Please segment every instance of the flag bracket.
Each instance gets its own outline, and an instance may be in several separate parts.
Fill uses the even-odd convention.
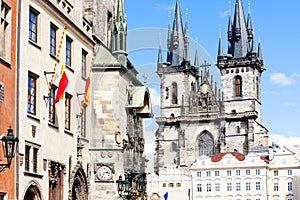
[[[45,100],[49,98],[49,96],[43,95],[43,100]]]
[[[86,94],[84,93],[78,93],[76,94],[78,98],[78,96],[82,96]]]
[[[44,74],[45,76],[49,74],[55,74],[55,72],[50,72],[44,71]]]

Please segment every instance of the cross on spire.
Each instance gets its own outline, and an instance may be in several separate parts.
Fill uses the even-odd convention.
[[[205,60],[204,60],[203,64],[200,65],[200,67],[204,68],[205,73],[206,72],[206,68],[208,68],[212,65],[210,64]]]

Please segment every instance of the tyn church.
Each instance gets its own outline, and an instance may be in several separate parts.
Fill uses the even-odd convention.
[[[250,12],[245,19],[242,0],[236,0],[234,16],[229,18],[227,35],[228,45],[227,52],[224,54],[221,37],[219,41],[219,47],[217,57],[217,64],[221,77],[221,88],[213,81],[209,70],[207,70],[208,63],[199,65],[197,50],[193,63],[191,62],[189,50],[188,21],[183,26],[179,0],[177,0],[173,23],[168,25],[167,50],[166,61],[163,61],[161,48],[158,54],[157,73],[160,78],[161,107],[160,114],[156,121],[159,126],[156,132],[155,170],[158,174],[160,169],[172,164],[183,167],[188,167],[203,154],[209,156],[223,152],[238,152],[246,154],[254,147],[268,145],[268,131],[261,123],[261,77],[264,67],[260,42],[256,48]]]

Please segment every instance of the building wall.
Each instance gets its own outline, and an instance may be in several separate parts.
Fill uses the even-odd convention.
[[[0,36],[1,45],[3,45],[1,49],[0,62],[0,114],[1,118],[0,123],[0,135],[7,135],[7,129],[11,126],[14,132],[15,137],[16,136],[15,115],[15,97],[16,89],[15,91],[16,73],[16,53],[17,13],[17,1],[9,0],[0,1],[0,7],[4,6],[5,3],[9,7],[9,11],[7,16],[8,28],[8,32],[6,36],[6,45],[4,46],[2,42],[4,33]],[[5,194],[5,198],[10,199],[14,199],[15,197],[14,185],[15,179],[15,158],[14,158],[11,165],[10,169],[6,169],[2,172],[0,172],[0,194],[3,193]],[[6,160],[3,156],[3,148],[0,148],[0,155],[1,163],[6,163]],[[3,23],[1,20],[1,31],[2,29]],[[3,17],[5,13],[1,13],[1,16]],[[1,12],[5,12],[4,11],[1,7]]]
[[[80,157],[81,152],[78,151],[78,137],[82,138],[80,131],[80,115],[82,95],[76,95],[84,93],[85,82],[85,78],[82,78],[81,70],[82,56],[82,48],[87,52],[87,72],[92,59],[94,42],[89,34],[83,29],[81,11],[82,6],[76,2],[70,2],[73,7],[68,12],[69,4],[63,8],[62,5],[51,1],[22,1],[21,10],[21,32],[20,40],[21,44],[20,65],[20,100],[18,105],[20,118],[19,124],[21,133],[19,145],[20,159],[19,172],[20,170],[19,185],[19,191],[18,198],[22,199],[30,187],[35,186],[40,192],[42,199],[48,199],[51,174],[50,165],[51,161],[59,163],[63,166],[62,181],[63,181],[62,198],[67,200],[72,186],[74,170],[78,169],[78,162],[83,166],[85,174],[88,175],[87,166],[88,156]],[[72,42],[71,50],[72,58],[70,67],[66,66],[65,71],[69,81],[65,91],[71,95],[71,99],[70,130],[65,129],[65,104],[63,98],[55,105],[56,119],[55,124],[49,122],[48,88],[51,78],[51,74],[44,75],[44,72],[53,72],[55,64],[55,56],[50,56],[50,25],[52,22],[57,28],[56,41],[57,53],[64,26],[67,29],[62,41],[61,50],[54,77],[53,85],[58,86],[60,77],[62,63],[66,61],[66,37],[71,38]],[[36,114],[27,113],[28,91],[28,74],[33,74],[36,78]],[[33,8],[38,15],[37,28],[37,43],[33,42],[28,39],[29,10]],[[25,144],[38,149],[37,158],[37,172],[33,172],[32,159],[32,149],[30,152],[30,166],[29,170],[24,169],[27,162]],[[87,136],[80,140],[87,148],[90,125],[88,123],[87,132]],[[89,106],[86,112],[90,112]],[[87,123],[91,119],[87,117]]]

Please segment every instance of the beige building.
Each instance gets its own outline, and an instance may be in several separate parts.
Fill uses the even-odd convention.
[[[20,3],[19,13],[21,21],[19,37],[20,46],[18,58],[19,62],[17,74],[18,95],[17,108],[17,123],[19,135],[19,151],[16,159],[17,163],[16,194],[17,199],[87,199],[88,191],[89,158],[87,152],[90,124],[90,106],[81,111],[81,104],[90,65],[92,60],[95,43],[91,35],[91,29],[87,29],[82,13],[82,1],[33,1],[25,0]],[[54,103],[59,87],[60,76],[63,63],[65,64],[65,73],[68,79],[68,84],[64,92],[64,98],[55,104]]]
[[[262,152],[250,153],[246,155],[236,152],[232,152],[217,154],[210,157],[204,156],[200,157],[192,166],[190,170],[192,175],[193,195],[193,199],[210,199],[235,200],[239,199],[248,200],[283,200],[281,199],[291,200],[300,199],[299,186],[300,164],[299,160],[296,159],[295,154],[285,147],[281,148],[275,147],[270,149],[269,152]]]

